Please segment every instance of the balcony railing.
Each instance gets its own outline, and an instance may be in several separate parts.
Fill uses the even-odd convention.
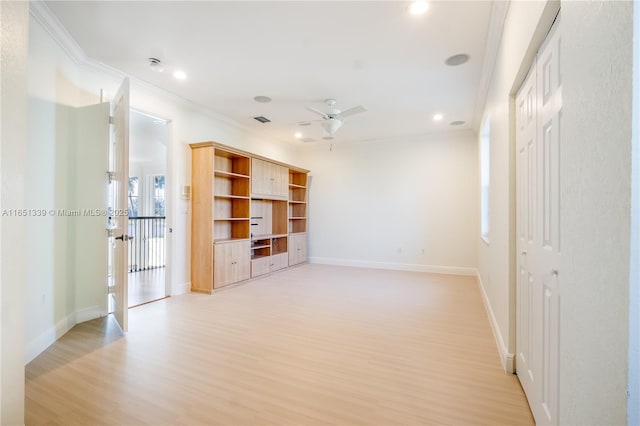
[[[166,217],[129,217],[129,236],[131,237],[129,241],[129,272],[134,272],[165,267],[165,227]]]

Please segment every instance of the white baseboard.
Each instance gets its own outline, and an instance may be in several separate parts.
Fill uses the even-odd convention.
[[[100,307],[96,305],[70,314],[50,327],[45,331],[25,345],[25,365],[29,363],[77,324],[97,318],[106,315]]]
[[[59,338],[72,328],[76,323],[76,313],[72,313],[67,316],[50,327],[34,339],[27,343],[25,347],[25,365],[29,363],[45,350]]]
[[[472,276],[476,276],[476,268],[433,265],[413,264],[368,261],[344,259],[317,257],[309,257],[309,263],[343,266],[359,267],[363,268],[382,269],[408,271],[433,273]]]
[[[476,275],[481,292],[485,309],[488,315],[493,333],[500,356],[501,362],[504,369],[507,373],[511,374],[515,373],[514,354],[509,352],[506,346],[496,319],[479,273],[476,271]]]
[[[76,320],[76,324],[95,319],[106,315],[106,313],[102,310],[100,306],[96,305],[97,306],[93,306],[77,311],[76,312],[75,316]]]
[[[187,283],[178,284],[174,284],[172,287],[172,296],[176,296],[182,294],[189,293],[191,288],[191,283],[189,282],[185,282]]]

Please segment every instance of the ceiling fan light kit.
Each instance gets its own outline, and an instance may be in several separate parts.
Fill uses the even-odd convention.
[[[321,125],[328,135],[333,136],[338,129],[342,126],[343,122],[340,120],[336,118],[328,120],[322,122]]]
[[[343,124],[344,118],[353,115],[368,111],[361,105],[342,111],[335,108],[337,101],[332,98],[324,100],[328,107],[328,112],[323,112],[313,107],[307,107],[307,110],[321,116],[321,126],[327,135],[322,139],[330,140],[329,138],[333,139],[334,135]]]

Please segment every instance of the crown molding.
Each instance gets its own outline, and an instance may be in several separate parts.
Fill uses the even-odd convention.
[[[62,49],[72,61],[79,65],[88,60],[85,53],[48,7],[42,0],[31,0],[29,6],[29,11],[31,16],[38,21],[51,37]]]
[[[491,13],[483,63],[478,89],[472,124],[474,128],[478,133],[493,73],[505,22],[510,3],[510,0],[493,0],[491,7]]]
[[[29,9],[31,15],[43,28],[77,66],[89,71],[101,73],[118,80],[128,77],[131,81],[131,85],[141,89],[147,93],[167,99],[185,108],[196,111],[205,116],[260,139],[266,139],[271,142],[279,144],[290,149],[296,147],[289,141],[267,137],[263,134],[228,117],[218,113],[202,105],[187,99],[167,90],[157,86],[89,57],[53,13],[43,0],[31,0]]]

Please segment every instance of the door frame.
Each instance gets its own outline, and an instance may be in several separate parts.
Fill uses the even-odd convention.
[[[173,229],[174,207],[177,201],[174,197],[177,193],[174,189],[174,175],[175,177],[173,157],[171,153],[173,149],[173,121],[169,118],[165,118],[163,114],[160,114],[136,107],[135,105],[130,105],[130,111],[138,113],[154,119],[165,121],[167,127],[167,131],[165,189],[165,261],[165,296],[174,296],[173,285]]]

